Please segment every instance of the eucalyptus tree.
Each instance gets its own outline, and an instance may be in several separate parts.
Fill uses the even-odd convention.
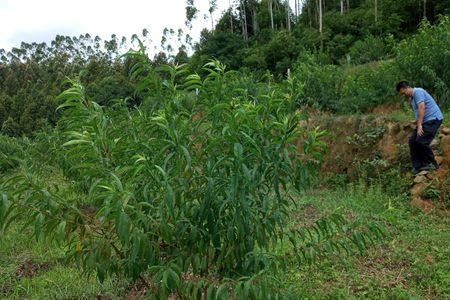
[[[194,0],[186,0],[186,5],[185,9],[186,17],[185,25],[189,28],[192,28],[192,23],[195,18],[196,18],[199,11],[196,7],[195,4]]]
[[[288,31],[291,31],[291,18],[290,20],[291,11],[289,3],[289,0],[285,0],[284,7],[285,5],[286,22],[286,27]]]
[[[374,0],[374,9],[375,23],[378,23],[378,0]]]
[[[213,13],[217,8],[217,0],[209,0],[209,7],[208,11],[210,15],[211,23],[211,30],[214,30],[214,24]]]
[[[230,30],[232,34],[234,31],[233,26],[234,28],[233,19],[233,6],[231,0],[229,0],[229,9],[230,25]]]
[[[274,22],[273,11],[273,3],[274,5],[273,1],[275,0],[269,0],[267,1],[268,5],[268,10],[270,17],[271,25],[271,29],[274,30],[275,30]]]
[[[318,10],[318,15],[319,27],[319,31],[322,35],[323,29],[323,1],[325,0],[317,0]]]
[[[244,40],[248,40],[249,35],[248,34],[247,18],[246,5],[246,1],[244,0],[239,0],[240,9],[241,21],[242,33]]]

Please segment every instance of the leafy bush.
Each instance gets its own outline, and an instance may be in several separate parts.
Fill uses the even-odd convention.
[[[5,172],[18,166],[21,158],[23,154],[23,146],[18,139],[13,138],[6,136],[0,134],[0,173]]]
[[[100,280],[115,272],[135,279],[147,270],[152,278],[152,292],[159,298],[167,298],[171,292],[184,297],[200,299],[205,292],[208,299],[224,299],[229,297],[263,299],[279,294],[277,287],[264,276],[266,270],[298,261],[303,264],[341,251],[361,253],[382,235],[379,228],[371,224],[347,223],[340,215],[322,219],[310,227],[288,227],[288,214],[293,192],[307,184],[305,158],[320,159],[320,132],[311,135],[306,152],[298,153],[294,142],[300,135],[299,114],[292,110],[293,95],[273,91],[254,99],[241,92],[236,92],[231,82],[239,77],[214,60],[203,68],[208,75],[203,79],[196,74],[187,75],[184,66],[163,67],[166,78],[157,89],[161,98],[143,97],[158,102],[133,111],[119,103],[111,111],[86,98],[83,87],[77,83],[61,94],[63,117],[58,125],[63,141],[57,148],[61,157],[61,167],[72,184],[66,188],[48,187],[39,178],[27,173],[0,182],[3,200],[0,204],[0,219],[2,224],[11,223],[18,214],[28,219],[36,237],[44,236],[65,242],[70,256],[88,270],[95,270]],[[156,90],[144,88],[157,82],[146,59],[138,59],[132,74],[140,78],[140,94],[153,94]],[[294,249],[275,254],[274,249],[287,234]],[[141,52],[131,52],[132,57],[143,56]]]
[[[392,101],[396,93],[393,87],[393,83],[399,79],[398,72],[392,61],[385,61],[378,63],[368,64],[356,67],[350,67],[345,69],[342,67],[325,63],[316,55],[303,55],[295,67],[293,74],[299,85],[303,86],[299,98],[299,104],[304,104],[338,113],[345,113],[366,112],[375,107]]]
[[[409,80],[412,84],[429,89],[437,96],[439,101],[447,108],[450,104],[450,74],[448,66],[450,59],[450,18],[446,16],[441,18],[437,25],[433,26],[426,22],[422,22],[419,32],[411,38],[403,41],[397,48],[397,54],[396,63],[403,76]]]
[[[398,72],[393,62],[389,60],[377,63],[364,65],[347,70],[342,90],[341,99],[338,106],[335,109],[336,112],[344,113],[361,112],[367,112],[374,107],[395,101],[396,92],[393,87],[399,78]]]
[[[294,68],[294,76],[304,88],[302,89],[300,98],[302,102],[299,104],[306,104],[318,108],[330,109],[334,110],[338,105],[341,92],[343,77],[343,70],[339,66],[323,63],[323,57],[316,55],[306,53],[300,58]]]
[[[356,41],[353,45],[349,50],[350,60],[352,64],[363,64],[387,58],[391,55],[394,41],[392,35],[385,38],[369,35],[365,39]]]

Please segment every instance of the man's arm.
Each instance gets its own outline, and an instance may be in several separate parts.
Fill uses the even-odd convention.
[[[425,111],[425,102],[421,101],[423,102],[418,103],[418,112],[417,127],[417,131],[420,137],[421,136],[425,133],[424,132],[422,126],[423,119]]]

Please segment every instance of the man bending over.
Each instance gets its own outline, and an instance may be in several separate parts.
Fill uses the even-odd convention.
[[[397,92],[408,98],[414,112],[417,123],[417,126],[412,135],[410,136],[409,141],[410,155],[413,168],[413,173],[416,174],[422,171],[438,169],[439,165],[436,161],[432,150],[430,144],[435,136],[443,120],[443,116],[441,111],[436,102],[430,94],[422,88],[414,87],[411,87],[407,81],[402,81],[397,84]]]

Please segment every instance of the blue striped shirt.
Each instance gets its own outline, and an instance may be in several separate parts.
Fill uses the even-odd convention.
[[[422,88],[413,88],[413,94],[410,98],[411,104],[417,121],[418,117],[418,104],[424,101],[425,105],[425,110],[423,120],[425,122],[436,119],[440,120],[444,119],[442,113],[436,102],[430,94]]]

